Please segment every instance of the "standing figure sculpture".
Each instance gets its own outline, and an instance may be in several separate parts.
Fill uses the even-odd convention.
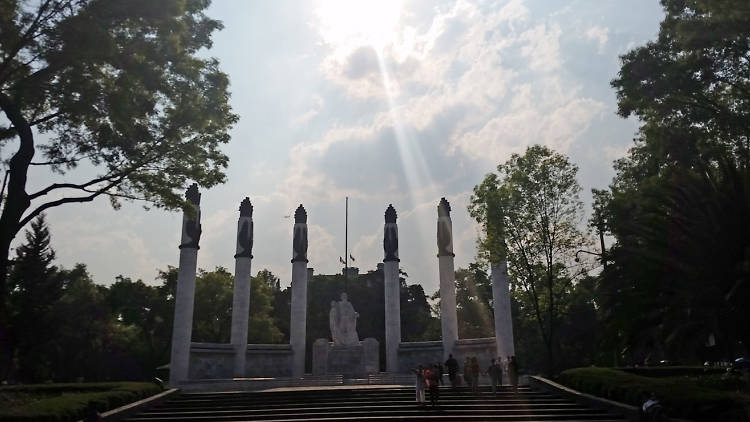
[[[337,338],[340,338],[337,330],[338,328],[337,326],[339,317],[337,303],[334,299],[331,302],[331,308],[329,312],[329,323],[331,338],[334,343],[337,343]]]
[[[340,302],[332,301],[329,316],[331,335],[334,345],[339,346],[351,346],[360,344],[356,326],[357,319],[359,315],[353,308],[346,293],[342,293]]]

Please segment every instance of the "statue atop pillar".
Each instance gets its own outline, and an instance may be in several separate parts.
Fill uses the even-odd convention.
[[[450,217],[451,208],[449,203],[443,196],[437,208],[438,212],[437,233],[438,256],[456,256],[453,252],[452,233],[452,223]]]
[[[384,262],[393,261],[399,261],[398,254],[398,232],[396,224],[397,214],[391,203],[385,211],[385,219],[384,240],[383,244],[385,253]]]
[[[192,205],[193,209],[192,215],[187,212],[184,214],[182,231],[182,242],[179,246],[180,249],[185,248],[190,248],[199,249],[199,242],[201,233],[200,214],[200,203],[201,195],[195,182],[187,190],[185,196],[188,201]]]
[[[308,242],[307,233],[307,213],[301,203],[295,212],[295,224],[293,234],[293,257],[292,262],[297,262],[299,261],[308,262],[307,257]]]
[[[253,240],[253,224],[252,217],[253,207],[248,197],[245,197],[243,201],[241,202],[239,210],[240,211],[239,228],[237,236],[237,245],[235,258],[242,257],[246,257],[253,258],[252,254]]]
[[[341,301],[331,301],[331,309],[329,313],[329,321],[332,339],[335,346],[353,346],[360,344],[356,327],[357,319],[359,315],[353,308],[352,304],[348,301],[348,297],[346,293],[341,293]]]

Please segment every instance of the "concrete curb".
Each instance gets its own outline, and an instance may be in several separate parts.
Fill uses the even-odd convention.
[[[172,388],[155,395],[146,398],[120,407],[106,412],[101,415],[102,421],[113,422],[119,421],[134,414],[134,413],[143,411],[165,400],[172,395],[179,391],[180,389]]]
[[[639,415],[639,410],[637,407],[577,391],[542,377],[536,376],[528,376],[528,384],[533,388],[550,392],[561,395],[578,403],[584,405],[598,409],[602,409],[612,413],[620,414],[627,418],[630,422],[637,422],[640,420]]]

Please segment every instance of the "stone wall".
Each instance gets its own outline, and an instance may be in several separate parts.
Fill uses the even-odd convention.
[[[233,377],[233,365],[234,349],[231,344],[201,343],[192,343],[191,347],[189,371],[189,379],[193,380],[210,379],[228,379]],[[287,344],[252,344],[247,346],[245,377],[291,377],[291,347]]]
[[[399,358],[399,373],[406,373],[421,364],[426,365],[438,362],[444,363],[442,357],[443,350],[441,341],[429,341],[425,342],[404,342],[400,343],[398,352]],[[471,339],[460,339],[456,341],[454,348],[454,357],[459,363],[459,372],[463,372],[463,362],[466,357],[476,357],[482,372],[488,367],[492,358],[496,358],[496,348],[494,336],[489,338]]]
[[[398,352],[399,373],[406,373],[420,365],[424,365],[442,361],[442,341],[427,341],[425,342],[400,342]]]
[[[367,376],[369,374],[375,374],[379,373],[379,342],[373,338],[367,338],[361,341],[359,345],[345,346],[336,346],[331,342],[326,339],[321,338],[316,340],[313,345],[313,358],[312,374],[315,376],[319,375],[338,374],[342,375],[347,378]]]
[[[481,371],[487,370],[493,358],[497,358],[496,349],[495,337],[488,337],[490,338],[466,339],[459,339],[456,343],[454,350],[454,358],[459,361],[460,371],[463,371],[463,362],[466,357],[476,357],[478,361]]]
[[[219,379],[229,379],[233,377],[233,360],[234,350],[232,344],[192,343],[190,356],[189,379],[194,380]],[[291,377],[292,351],[289,344],[252,344],[247,346],[247,355],[245,376],[250,378],[263,377]],[[398,349],[399,361],[399,373],[407,373],[420,364],[425,365],[442,361],[442,341],[429,341],[425,342],[401,342]],[[458,360],[460,367],[459,371],[463,373],[463,362],[466,357],[477,357],[481,369],[485,370],[492,358],[496,357],[495,337],[477,339],[459,339],[454,346],[454,357]],[[362,373],[370,373],[374,369],[366,368]],[[326,340],[324,348],[330,347]]]

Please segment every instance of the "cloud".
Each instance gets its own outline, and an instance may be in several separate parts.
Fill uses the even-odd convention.
[[[346,196],[371,203],[404,202],[398,207],[405,223],[412,221],[412,215],[422,215],[403,234],[422,239],[434,230],[434,206],[441,195],[455,195],[462,212],[456,214],[458,254],[474,257],[476,226],[464,211],[470,190],[483,173],[535,142],[567,153],[605,109],[602,101],[584,95],[582,86],[569,82],[566,73],[562,42],[563,25],[557,21],[539,21],[523,1],[513,0],[498,8],[461,0],[446,8],[436,8],[428,20],[410,21],[408,9],[403,11],[400,29],[384,44],[376,47],[346,39],[339,42],[327,32],[323,35],[328,54],[321,61],[320,74],[329,84],[345,94],[340,100],[343,106],[363,107],[369,112],[356,118],[343,119],[320,134],[294,146],[290,151],[288,171],[276,190],[281,196],[293,196],[302,201],[324,207]],[[381,228],[368,222],[368,228],[355,243],[359,262],[377,261],[377,255],[369,252],[379,238]],[[429,259],[420,252],[412,259]]]
[[[315,117],[319,114],[325,102],[322,96],[315,94],[311,98],[311,104],[309,109],[302,114],[295,118],[294,124],[298,126],[303,126],[307,124]]]
[[[557,70],[562,64],[559,40],[562,31],[559,25],[555,24],[551,25],[543,24],[539,24],[521,34],[520,40],[525,41],[525,45],[521,46],[521,55],[529,60],[529,66],[531,70],[538,71],[549,72]]]
[[[592,26],[586,31],[585,35],[587,39],[592,41],[596,41],[598,45],[598,53],[603,55],[608,40],[609,34],[609,28],[598,26]]]

